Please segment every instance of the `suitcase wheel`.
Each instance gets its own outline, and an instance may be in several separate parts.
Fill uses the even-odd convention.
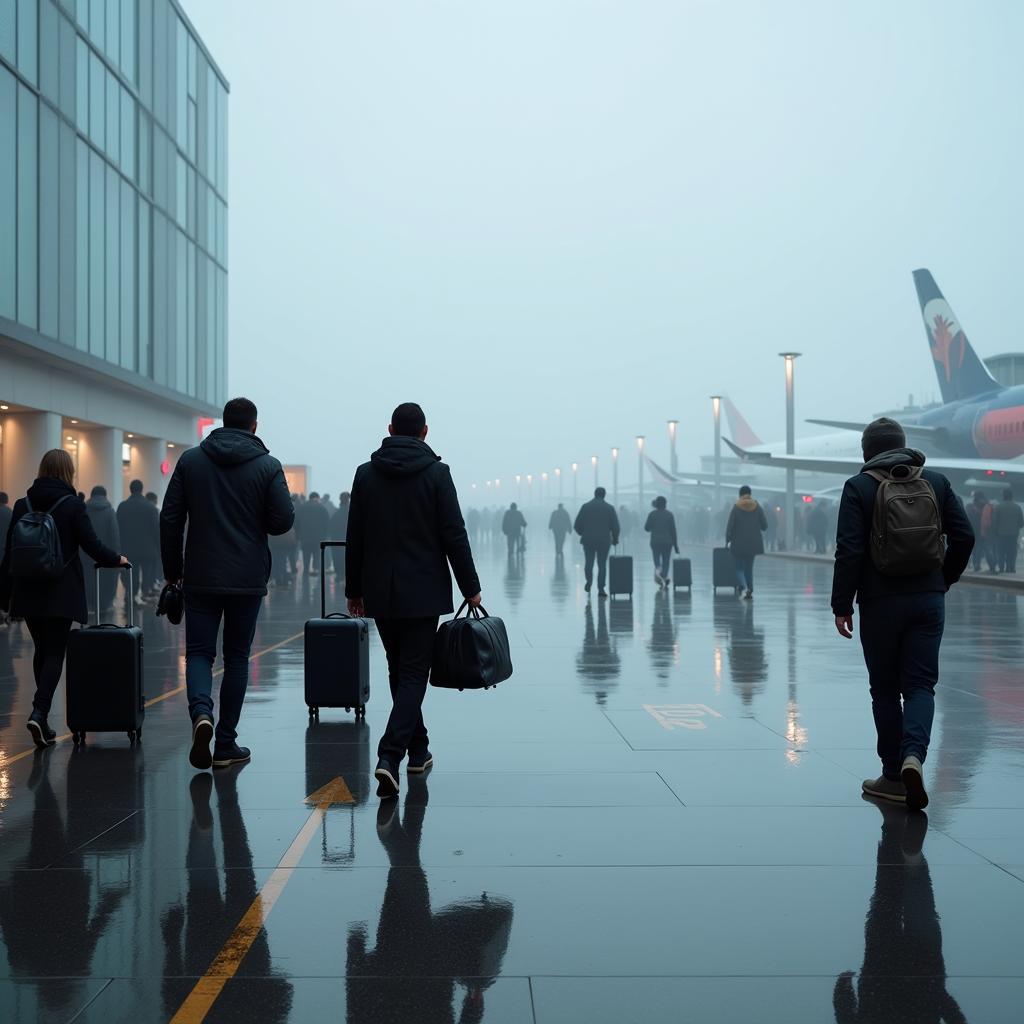
[[[319,708],[314,706],[308,706],[308,713],[310,718],[318,718],[319,712]]]
[[[139,728],[134,730],[128,730],[127,736],[132,745],[141,740],[142,729]]]
[[[73,745],[78,746],[84,744],[86,736],[84,731],[72,732]]]
[[[361,718],[365,718],[366,710],[365,705],[361,705],[357,706],[355,710],[356,716],[357,719]]]

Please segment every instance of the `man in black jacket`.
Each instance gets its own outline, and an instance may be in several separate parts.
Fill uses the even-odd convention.
[[[160,519],[161,549],[164,575],[168,583],[183,583],[185,595],[186,650],[186,684],[193,729],[190,763],[196,768],[223,767],[250,760],[250,749],[237,745],[237,727],[248,682],[248,658],[272,565],[266,536],[286,533],[292,526],[294,513],[281,465],[256,435],[257,409],[247,398],[229,400],[223,411],[223,427],[212,431],[198,447],[186,451],[179,460],[166,493]],[[220,689],[220,715],[212,759],[209,747],[213,734],[212,666],[222,617],[224,621],[223,655],[224,671]]]
[[[589,594],[592,586],[594,562],[597,561],[599,597],[608,597],[605,588],[607,565],[610,547],[618,545],[620,526],[615,508],[605,501],[606,493],[604,487],[597,487],[594,493],[594,498],[581,506],[575,521],[574,530],[580,536],[585,555],[585,591]]]
[[[450,565],[463,596],[473,608],[481,603],[480,584],[450,470],[425,442],[427,427],[423,411],[416,403],[404,403],[396,408],[382,446],[356,472],[350,498],[346,553],[346,593],[350,615],[374,617],[387,657],[393,707],[378,749],[378,796],[389,798],[399,795],[398,768],[408,753],[408,773],[423,773],[433,764],[422,712],[439,615],[453,611]]]
[[[883,574],[875,565],[870,549],[875,499],[881,483],[872,473],[895,479],[916,473],[926,462],[923,453],[906,447],[905,432],[896,421],[883,417],[869,424],[861,437],[865,465],[860,473],[846,482],[841,501],[837,532],[832,602],[836,628],[842,637],[852,638],[854,598],[860,605],[860,635],[868,672],[882,776],[863,782],[863,791],[870,796],[906,804],[912,809],[922,809],[928,804],[922,769],[928,749],[934,712],[934,689],[938,679],[938,656],[944,626],[945,593],[961,577],[970,557],[975,537],[963,507],[944,475],[920,469],[920,476],[934,491],[946,544],[943,565],[924,572],[899,575]]]
[[[159,514],[154,505],[145,499],[143,482],[137,479],[130,482],[130,497],[119,504],[117,510],[118,529],[125,552],[135,569],[133,577],[135,593],[133,597],[138,605],[146,604],[142,594],[144,585],[147,590],[151,588],[153,580],[147,577],[155,575],[156,556],[159,546]]]
[[[101,485],[96,485],[91,490],[89,500],[85,503],[86,511],[98,539],[109,549],[120,550],[121,542],[117,515],[107,496],[106,488]],[[98,580],[100,602],[98,611],[102,613],[111,608],[116,594],[117,574],[111,573],[101,573]],[[96,611],[96,563],[82,550],[80,554],[86,581],[86,596],[90,612]],[[131,595],[127,595],[126,600],[131,600]]]
[[[318,561],[321,541],[329,539],[330,527],[330,514],[326,505],[321,502],[319,492],[310,492],[309,498],[304,507],[301,522],[302,549],[305,560],[305,571],[307,576],[319,575]]]

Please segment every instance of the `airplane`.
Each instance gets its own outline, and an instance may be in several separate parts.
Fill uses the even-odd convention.
[[[943,400],[939,406],[901,420],[909,443],[926,451],[929,467],[946,474],[956,484],[1024,481],[1024,461],[1012,461],[1024,454],[1024,385],[1006,387],[996,382],[975,352],[964,331],[928,269],[918,269],[913,274],[922,317]],[[725,437],[726,445],[743,461],[789,469],[854,475],[863,462],[857,452],[849,456],[812,457],[801,454],[779,455],[742,446]],[[808,423],[861,433],[867,422],[812,419]]]

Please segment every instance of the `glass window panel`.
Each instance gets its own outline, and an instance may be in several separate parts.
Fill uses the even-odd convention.
[[[89,12],[90,0],[76,0],[75,5],[76,16],[78,23],[87,30],[89,21]]]
[[[38,83],[38,0],[18,0],[18,67],[24,77],[34,85]]]
[[[60,61],[59,27],[61,18],[52,0],[42,0],[39,12],[40,20],[39,28],[40,36],[40,89],[45,98],[55,105],[59,104],[59,83]]]
[[[206,349],[206,400],[210,402],[216,402],[216,268],[211,260],[206,260],[206,322],[205,327]]]
[[[101,49],[105,48],[105,14],[106,4],[105,0],[90,0],[89,31],[89,35],[93,43]]]
[[[120,85],[115,76],[105,69],[106,113],[106,151],[114,162],[118,164],[120,157]]]
[[[153,112],[158,122],[166,129],[168,122],[167,112],[168,106],[169,49],[166,32],[167,4],[166,0],[154,0],[154,17],[152,30],[153,48]]]
[[[178,223],[183,229],[186,225],[187,211],[187,165],[183,157],[179,154],[175,154],[176,166],[175,215]]]
[[[188,38],[188,96],[193,99],[197,98],[198,75],[198,48],[195,40],[189,33]]]
[[[120,66],[126,77],[133,83],[137,81],[135,56],[136,40],[136,11],[135,0],[120,0],[121,8],[121,47]]]
[[[152,378],[159,384],[167,384],[166,359],[168,314],[168,275],[167,246],[168,222],[162,214],[155,210],[152,214],[152,271],[150,295],[152,311]]]
[[[76,207],[77,199],[76,135],[73,128],[65,122],[59,122],[60,146],[60,186],[59,239],[59,300],[60,314],[59,337],[66,345],[75,346],[77,337],[76,310],[76,257],[78,212]]]
[[[151,178],[151,121],[146,113],[140,109],[138,113],[138,144],[137,148],[138,160],[138,182],[140,189],[146,193],[151,194],[152,183]]]
[[[194,99],[188,99],[187,148],[187,152],[190,159],[195,161],[197,156],[197,105]]]
[[[18,264],[18,307],[17,318],[22,324],[34,328],[38,327],[38,99],[32,91],[19,85],[18,94],[18,236],[17,254]]]
[[[153,194],[157,205],[167,211],[172,205],[169,199],[171,188],[170,179],[171,175],[169,147],[169,141],[163,130],[154,126],[152,167],[153,187]]]
[[[78,37],[71,22],[60,16],[60,106],[63,113],[68,119],[75,120],[77,112],[76,99],[76,68]],[[83,101],[85,105],[82,109],[87,112],[87,76],[82,87],[86,97]],[[86,131],[87,117],[80,120],[81,130]],[[82,73],[85,75],[86,64]]]
[[[187,392],[187,345],[188,341],[187,322],[187,244],[185,236],[181,231],[174,231],[174,237],[176,244],[176,265],[177,269],[174,294],[176,308],[175,337],[175,389],[181,392]]]
[[[173,20],[176,25],[176,70],[175,93],[175,138],[182,149],[186,149],[187,139],[187,121],[188,49],[188,35],[184,25],[176,16]]]
[[[227,94],[222,85],[218,81],[217,92],[218,101],[217,148],[217,184],[218,190],[222,196],[227,197],[227,179],[228,165],[227,142],[228,121],[227,106]]]
[[[15,78],[4,68],[0,66],[0,315],[14,320],[16,312],[16,222],[17,216],[16,197],[17,155],[16,132],[17,118],[16,114],[17,90]],[[4,3],[0,0],[0,10]]]
[[[121,311],[120,328],[120,362],[122,367],[132,370],[136,368],[135,315],[135,193],[130,184],[122,180],[120,184],[121,194],[120,277],[120,307]]]
[[[194,237],[196,233],[196,172],[190,165],[187,170],[187,230],[190,236]]]
[[[187,244],[187,282],[185,290],[187,294],[187,387],[188,394],[195,396],[197,392],[196,316],[196,250],[194,244],[190,240]]]
[[[0,55],[12,65],[16,64],[16,0],[0,0]]]
[[[90,67],[88,47],[82,38],[76,36],[76,125],[83,133],[88,134],[90,109],[89,102],[89,87]]]
[[[59,254],[60,168],[60,139],[58,116],[44,103],[40,108],[39,143],[40,154],[39,175],[39,329],[42,334],[55,339],[59,337],[59,305],[60,277]]]
[[[150,205],[140,197],[138,203],[137,285],[138,290],[137,317],[137,338],[138,372],[146,376],[151,374],[150,333],[150,284],[151,262],[150,231]]]
[[[114,168],[106,166],[106,228],[105,247],[106,269],[106,323],[105,360],[117,364],[120,359],[120,269],[119,263],[120,237],[120,178]]]
[[[93,143],[101,148],[105,146],[105,70],[98,56],[91,49],[88,54],[89,64],[89,136]]]
[[[217,179],[216,170],[217,104],[217,78],[211,67],[207,75],[206,104],[206,141],[207,161],[204,170],[209,181],[216,186]]]
[[[135,138],[136,111],[134,98],[124,89],[120,87],[121,141],[121,158],[120,165],[124,173],[130,178],[134,180],[135,176],[135,159],[136,155]]]
[[[120,48],[120,9],[119,0],[106,0],[106,24],[104,49],[112,63],[116,66],[119,60]]]
[[[226,378],[226,361],[227,339],[228,282],[227,273],[218,270],[218,292],[217,296],[218,310],[217,354],[217,404],[222,404],[225,398]]]
[[[75,263],[76,299],[75,322],[76,347],[82,350],[88,350],[89,328],[89,299],[90,289],[89,274],[90,240],[90,194],[89,185],[90,155],[88,147],[82,139],[76,139],[76,224],[75,245],[76,259]]]
[[[105,353],[104,333],[105,325],[105,219],[104,215],[105,195],[105,166],[101,156],[89,150],[89,247],[88,254],[89,292],[88,300],[89,318],[89,352],[102,358]]]

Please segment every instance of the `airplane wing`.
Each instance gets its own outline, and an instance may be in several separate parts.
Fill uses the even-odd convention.
[[[1024,461],[998,460],[928,456],[927,467],[942,473],[960,482],[973,481],[981,483],[1012,479],[1024,482]],[[854,457],[834,457],[830,458],[753,452],[742,449],[726,438],[722,438],[738,458],[747,462],[803,471],[852,475],[859,471],[862,465],[862,459]]]
[[[948,436],[948,431],[942,427],[931,427],[916,425],[912,423],[902,423],[903,428],[908,439],[920,441],[925,443],[932,442],[941,444],[944,438]],[[862,433],[867,424],[857,422],[821,419],[809,419],[805,422],[831,428]]]

